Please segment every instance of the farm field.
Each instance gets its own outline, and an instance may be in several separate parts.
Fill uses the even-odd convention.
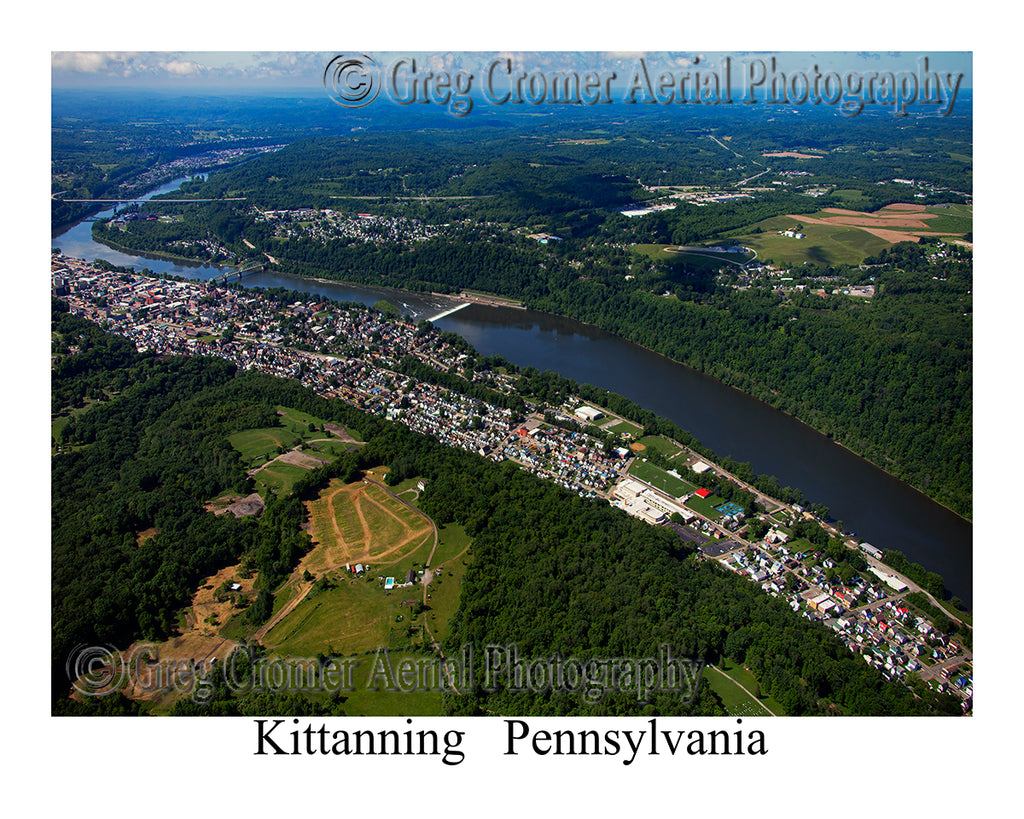
[[[913,204],[894,204],[872,213],[841,208],[827,208],[812,214],[798,214],[774,217],[757,223],[760,233],[734,233],[730,237],[757,251],[759,258],[771,260],[781,264],[859,264],[866,258],[899,241],[917,241],[923,236],[935,235],[955,238],[972,231],[973,207],[966,205],[928,206]],[[806,237],[799,239],[779,235],[777,231],[798,228]],[[847,203],[855,207],[857,200],[849,197]]]

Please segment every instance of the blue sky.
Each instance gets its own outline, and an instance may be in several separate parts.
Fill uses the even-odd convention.
[[[320,87],[327,62],[339,52],[285,51],[252,52],[244,51],[52,51],[51,56],[51,80],[53,88],[121,88],[142,87],[189,91],[208,88]],[[800,51],[675,52],[525,51],[381,51],[363,50],[383,67],[403,57],[415,57],[435,70],[483,72],[494,58],[510,56],[518,67],[526,71],[571,70],[631,71],[641,55],[653,69],[677,71],[699,67],[717,69],[726,54],[732,58],[735,71],[747,61],[776,56],[779,70],[808,71],[815,65],[823,72],[917,71],[922,56],[929,56],[931,70],[964,75],[962,88],[973,87],[971,52],[933,51],[880,52]]]

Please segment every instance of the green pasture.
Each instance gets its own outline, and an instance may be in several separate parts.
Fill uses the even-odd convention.
[[[295,482],[308,473],[306,469],[288,463],[276,462],[265,467],[254,475],[254,480],[261,495],[266,496],[268,488],[272,488],[276,494],[280,495],[290,491]]]
[[[764,220],[756,225],[764,232],[740,234],[733,236],[741,243],[756,250],[760,259],[773,260],[776,264],[798,266],[806,263],[818,265],[859,264],[866,258],[876,254],[892,244],[876,236],[851,226],[839,225],[822,225],[803,222],[784,216]],[[805,238],[797,239],[779,235],[777,231],[792,228],[799,224]]]

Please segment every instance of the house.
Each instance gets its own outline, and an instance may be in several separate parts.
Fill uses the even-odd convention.
[[[695,494],[701,498],[706,498],[711,495],[711,491],[707,489],[702,487],[697,489]]]

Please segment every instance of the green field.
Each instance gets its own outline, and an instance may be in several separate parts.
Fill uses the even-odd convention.
[[[275,462],[263,468],[253,476],[258,492],[265,497],[267,488],[273,489],[276,494],[280,495],[290,491],[295,482],[308,473],[307,469],[287,463]]]
[[[622,420],[607,427],[607,430],[620,435],[627,434],[634,437],[642,431],[642,427],[629,421]]]
[[[629,474],[672,496],[677,498],[694,491],[696,487],[686,481],[671,475],[666,471],[642,459],[638,459],[630,466]]]
[[[434,578],[428,589],[431,598],[427,601],[427,624],[436,642],[441,643],[448,637],[451,618],[459,606],[462,580],[471,559],[469,552],[471,540],[462,526],[449,524],[439,527],[439,540],[431,567],[443,569],[442,576]]]
[[[645,436],[636,441],[648,449],[660,453],[666,457],[670,457],[682,451],[683,451],[679,444],[659,436]]]
[[[704,499],[694,495],[684,504],[699,514],[713,520],[721,517],[721,513],[717,511],[715,507],[720,505],[726,501],[714,494],[713,494]]]
[[[743,667],[737,666],[723,659],[717,667],[707,666],[703,675],[714,692],[719,695],[728,713],[732,716],[769,716],[773,714],[781,717],[785,713],[780,704],[768,695],[761,695],[755,698],[749,695],[736,682],[741,683],[749,691],[759,694],[759,689],[756,679]]]
[[[931,206],[927,208],[925,212],[939,214],[936,218],[926,220],[930,231],[941,232],[948,232],[952,234],[961,234],[971,232],[973,228],[973,206],[952,204],[948,207]]]
[[[780,216],[764,220],[756,225],[764,232],[739,234],[732,236],[743,244],[756,250],[760,260],[770,260],[781,265],[801,265],[805,263],[821,265],[856,264],[890,246],[889,242],[857,228],[843,225],[824,225],[805,223],[787,216]],[[792,228],[799,224],[806,238],[798,239],[778,235],[777,231]]]
[[[356,658],[352,674],[352,691],[345,694],[344,710],[348,716],[440,716],[444,713],[441,699],[439,658],[433,653],[382,650]]]
[[[843,206],[852,209],[857,209],[862,207],[870,202],[861,190],[855,189],[841,189],[833,192],[831,195],[840,200]]]
[[[229,442],[241,455],[242,461],[252,466],[257,465],[276,456],[279,452],[279,448],[289,449],[293,447],[300,441],[300,437],[289,430],[282,427],[254,429],[234,433],[228,437]]]

